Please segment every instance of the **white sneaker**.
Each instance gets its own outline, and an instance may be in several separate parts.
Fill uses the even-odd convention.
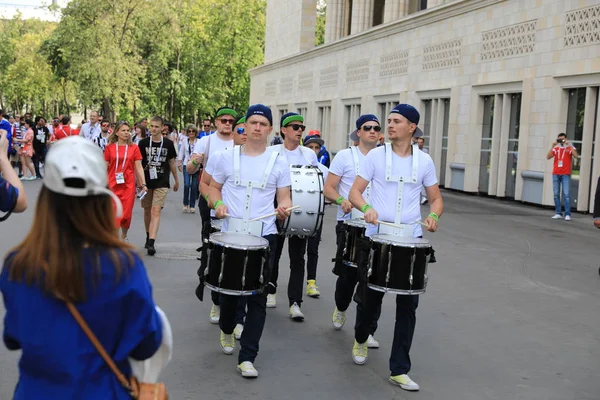
[[[213,305],[210,312],[210,322],[213,324],[218,324],[220,319],[220,307],[216,305]]]
[[[240,340],[243,332],[244,326],[241,324],[237,324],[235,328],[234,329],[234,336],[236,340]]]
[[[569,215],[565,216],[565,221],[571,221],[571,216],[567,216]]]
[[[297,303],[293,303],[289,310],[289,317],[295,321],[302,321],[304,320],[304,316],[300,309],[300,308]]]
[[[393,384],[399,386],[403,389],[409,391],[417,391],[420,389],[419,385],[415,382],[407,375],[405,374],[401,374],[403,375],[391,376],[390,375],[389,381]]]
[[[276,306],[276,295],[274,294],[268,294],[267,297],[266,308],[275,308]]]
[[[552,216],[552,219],[562,219],[562,215],[558,214],[554,214],[556,215]]]
[[[258,377],[258,372],[253,365],[253,363],[248,361],[245,361],[238,365],[237,369],[238,369],[243,377],[248,378],[254,378]]]
[[[336,306],[334,310],[332,318],[332,323],[335,330],[341,330],[346,320],[346,313],[343,311],[339,311]]]
[[[365,364],[368,358],[368,349],[367,344],[366,342],[361,344],[359,344],[355,339],[352,352],[352,356],[354,363],[358,365],[362,365]]]
[[[369,335],[367,340],[367,344],[368,348],[376,349],[380,347],[380,345],[378,341],[371,335]]]
[[[235,341],[234,336],[232,333],[231,335],[225,334],[222,330],[220,333],[220,343],[223,353],[229,355],[233,354],[235,347]]]

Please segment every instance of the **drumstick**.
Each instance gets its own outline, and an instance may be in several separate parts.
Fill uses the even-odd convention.
[[[377,223],[379,224],[388,226],[396,228],[404,228],[400,225],[399,225],[392,223],[378,220]],[[361,216],[360,219],[364,220],[364,216]]]
[[[264,215],[253,219],[248,222],[255,222],[262,219],[274,216],[275,216],[279,213],[276,211],[275,212]],[[298,205],[286,209],[287,212],[292,211],[301,207]]]
[[[412,223],[414,224],[417,223],[425,227],[428,227],[428,225],[420,220],[416,220]]]

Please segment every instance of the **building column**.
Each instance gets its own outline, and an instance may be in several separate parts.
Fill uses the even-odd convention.
[[[512,99],[512,94],[506,93],[502,95],[503,99],[503,105],[501,117],[502,119],[497,168],[497,177],[496,196],[501,197],[506,197],[506,178],[507,174],[508,140],[510,133],[510,119],[512,104],[511,97]]]
[[[592,164],[591,160],[594,137],[594,128],[596,105],[596,100],[598,96],[598,89],[594,87],[587,87],[586,92],[584,113],[583,128],[580,165],[579,186],[578,201],[576,207],[577,211],[589,211],[590,186],[589,184],[591,177]],[[595,175],[593,180],[598,180]]]
[[[492,128],[492,136],[490,158],[488,190],[488,195],[493,196],[497,195],[498,171],[498,167],[499,163],[503,120],[502,118],[503,114],[503,110],[506,105],[503,101],[503,94],[495,94],[494,99],[493,119]]]
[[[340,26],[342,22],[343,17],[342,8],[342,0],[329,0],[326,11],[325,43],[329,43],[341,38],[340,31]]]
[[[352,15],[351,30],[351,34],[355,34],[363,31],[368,29],[372,27],[373,14],[374,0],[354,0],[352,4]]]
[[[429,9],[437,6],[444,3],[444,0],[428,0],[427,5],[427,9]]]
[[[401,18],[407,16],[409,13],[409,0],[397,0],[398,3],[397,8],[398,6],[397,14],[397,18]]]
[[[364,9],[363,18],[363,31],[366,30],[370,29],[373,25],[374,0],[363,0],[364,2],[364,6],[363,11]]]

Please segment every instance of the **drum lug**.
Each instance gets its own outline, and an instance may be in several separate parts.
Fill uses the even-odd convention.
[[[318,192],[317,190],[311,189],[312,190],[307,190],[307,193],[312,194],[314,194]]]
[[[311,231],[310,229],[304,228],[301,230],[305,233],[309,234]]]
[[[307,211],[305,212],[309,215],[313,215],[318,214],[316,212],[312,211]]]
[[[411,256],[411,262],[409,278],[409,283],[412,289],[413,282],[413,278],[414,266],[416,255],[416,249],[413,249],[413,252]]]
[[[301,214],[302,212],[302,210],[298,209],[292,211],[294,212],[292,213],[297,214]]]
[[[223,280],[223,275],[225,268],[226,253],[227,251],[225,248],[222,253],[221,260],[221,268],[218,280],[219,287],[221,286],[222,278]]]
[[[301,189],[294,189],[294,192],[298,193],[302,193],[305,192]]]

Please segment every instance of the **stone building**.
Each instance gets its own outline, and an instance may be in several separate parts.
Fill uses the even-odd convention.
[[[321,129],[330,149],[336,151],[348,145],[348,135],[360,113],[375,113],[384,121],[391,108],[400,102],[413,104],[421,111],[421,126],[443,187],[552,206],[552,163],[545,158],[557,133],[565,131],[582,156],[574,162],[571,192],[573,210],[586,211],[592,209],[596,180],[600,173],[600,142],[600,110],[598,106],[600,81],[600,0],[327,0],[325,44],[315,47],[316,0],[269,0],[267,8],[267,32],[264,65],[251,70],[251,102],[261,102],[272,107],[275,118],[290,110],[305,115],[308,129]]]

